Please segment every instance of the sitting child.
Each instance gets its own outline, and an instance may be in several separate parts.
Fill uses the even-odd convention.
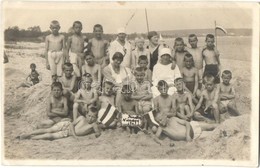
[[[130,85],[123,85],[121,90],[122,98],[119,102],[118,107],[118,111],[120,112],[121,116],[118,117],[122,120],[122,114],[133,115],[137,115],[138,113],[138,105],[136,101],[137,100],[132,99],[132,87],[131,89]],[[136,133],[137,130],[130,126],[125,128],[132,134],[133,130],[133,128]]]
[[[77,120],[75,119],[78,118],[78,114],[80,114],[84,116],[88,113],[89,109],[90,108],[96,105],[96,101],[98,100],[98,96],[95,88],[92,88],[91,86],[93,79],[92,81],[92,76],[89,74],[87,73],[83,75],[83,76],[81,84],[81,87],[75,95],[74,103],[73,108],[73,120]]]
[[[152,73],[150,69],[148,67],[147,69],[148,63],[148,57],[146,55],[142,55],[140,56],[139,57],[138,62],[139,68],[140,66],[143,70],[145,74],[144,80],[146,81],[150,81],[148,82],[152,83]]]
[[[39,74],[36,70],[36,66],[33,62],[30,66],[31,71],[30,75],[26,78],[26,82],[22,83],[18,86],[17,85],[17,89],[21,87],[30,87],[40,82],[40,78],[41,79]]]
[[[219,104],[219,92],[215,85],[215,80],[214,76],[210,75],[206,75],[204,78],[205,90],[203,90],[199,101],[194,110],[195,111],[200,110],[200,114],[205,117],[208,118],[214,118],[216,123],[220,123],[220,116],[218,104]],[[200,109],[201,107],[203,102],[205,102],[205,108]]]
[[[154,107],[156,114],[162,114],[163,117],[164,115],[164,120],[166,120],[166,118],[170,118],[171,117],[176,116],[175,110],[174,109],[172,97],[168,94],[168,91],[169,87],[167,83],[163,80],[161,80],[160,82],[159,80],[157,87],[160,93],[161,94],[153,99]],[[155,115],[155,119],[157,116],[158,115]]]
[[[94,57],[92,53],[91,52],[87,52],[86,54],[85,61],[86,61],[84,65],[82,67],[82,74],[86,74],[87,73],[91,74],[91,75],[93,79],[93,84],[95,88],[98,88],[100,86],[101,82],[101,65],[95,63]]]
[[[74,101],[72,100],[74,100],[74,96],[73,91],[75,86],[76,78],[76,77],[73,72],[73,65],[70,63],[65,63],[63,66],[63,72],[62,76],[58,79],[61,83],[63,87],[63,95],[68,98],[68,100]]]
[[[228,111],[231,115],[237,116],[240,115],[238,111],[236,106],[235,95],[235,91],[233,87],[230,83],[231,77],[232,79],[232,75],[231,71],[227,70],[224,70],[221,77],[223,82],[219,84],[219,91],[220,97],[219,95],[220,101],[220,112],[223,113]]]
[[[193,115],[192,110],[193,109],[194,109],[192,102],[192,97],[190,93],[184,91],[183,84],[183,80],[182,78],[178,78],[176,79],[175,80],[175,86],[177,90],[177,92],[173,94],[173,106],[175,110],[176,108],[177,115],[179,118],[184,120],[189,121],[191,120]]]
[[[65,120],[58,123],[57,123],[50,128],[43,129],[39,129],[35,130],[28,134],[24,134],[18,137],[21,139],[46,140],[52,140],[69,137],[70,136],[75,136],[73,137],[79,136],[83,136],[88,135],[94,132],[96,137],[99,137],[101,134],[99,130],[96,122],[97,118],[97,113],[95,112],[89,112],[86,118],[82,116],[79,116],[73,123],[69,120]]]
[[[210,131],[214,130],[217,126],[218,125],[214,124],[200,123],[196,121],[192,121],[190,122],[180,119],[176,117],[172,117],[166,120],[166,123],[164,118],[160,113],[157,117],[157,122],[161,125],[157,129],[156,135],[159,139],[163,133],[164,134],[171,139],[177,141],[191,141],[192,139],[194,140],[200,137],[202,131]]]
[[[132,99],[136,100],[138,103],[138,110],[141,115],[143,115],[148,112],[152,110],[152,100],[153,96],[151,90],[150,82],[144,80],[145,74],[145,73],[141,67],[137,67],[135,70],[134,74],[135,78],[135,82],[133,82],[133,86],[132,87],[134,92],[132,96]],[[144,118],[145,129],[146,128],[147,130],[147,123]]]
[[[198,97],[199,97],[200,93],[198,86],[199,86],[198,79],[198,71],[194,66],[194,62],[192,54],[186,53],[184,57],[184,65],[182,73],[184,84],[185,82],[185,90],[191,93],[194,103],[198,104],[196,103],[199,101],[195,98]]]
[[[63,87],[62,89],[62,84],[59,82],[53,82],[52,86],[51,87],[51,95],[47,105],[47,115],[49,119],[41,122],[38,126],[38,128],[48,128],[59,122],[65,120],[63,119],[67,120],[68,114],[68,110],[67,99],[62,95]]]

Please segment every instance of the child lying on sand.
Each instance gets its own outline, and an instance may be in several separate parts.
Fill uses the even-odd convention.
[[[164,134],[171,139],[174,140],[178,141],[182,140],[191,141],[193,138],[194,140],[196,139],[201,135],[202,131],[210,131],[214,130],[217,126],[217,124],[214,124],[200,123],[196,121],[187,122],[187,121],[180,119],[176,117],[167,118],[167,120],[164,120],[164,118],[162,114],[160,112],[157,117],[156,116],[157,121],[160,125],[157,130],[156,135],[159,139],[161,137],[162,133]]]
[[[20,136],[18,136],[18,138],[23,139],[44,140],[52,140],[69,137],[70,136],[75,136],[73,137],[80,136],[84,136],[90,134],[94,132],[96,137],[99,137],[101,134],[99,130],[96,122],[97,118],[97,113],[95,112],[89,112],[86,118],[82,116],[79,116],[74,122],[70,122],[70,119],[61,121],[57,123],[50,128],[43,129],[39,129],[35,130],[28,134],[24,134]]]

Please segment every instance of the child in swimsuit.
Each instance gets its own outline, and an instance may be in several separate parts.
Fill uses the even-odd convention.
[[[35,85],[40,82],[40,78],[41,79],[39,74],[36,70],[36,66],[33,62],[30,66],[31,70],[31,74],[26,78],[26,82],[22,83],[18,86],[17,85],[17,89],[21,87],[30,87],[34,85]]]

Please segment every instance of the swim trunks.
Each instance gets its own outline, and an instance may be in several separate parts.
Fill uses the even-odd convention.
[[[218,73],[219,73],[218,69],[218,65],[216,64],[209,64],[205,66],[205,68],[204,72],[203,77],[208,74],[209,74],[213,76],[214,76],[215,80],[215,83],[218,84],[220,83],[220,77]]]
[[[191,121],[190,124],[194,134],[193,138],[194,140],[198,138],[199,138],[200,134],[201,136],[202,131],[200,126],[198,122],[196,121]]]

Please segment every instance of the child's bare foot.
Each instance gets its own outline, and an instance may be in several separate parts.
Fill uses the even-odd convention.
[[[16,139],[20,139],[21,140],[25,139],[29,139],[31,135],[29,134],[22,134],[24,135],[17,136]]]

